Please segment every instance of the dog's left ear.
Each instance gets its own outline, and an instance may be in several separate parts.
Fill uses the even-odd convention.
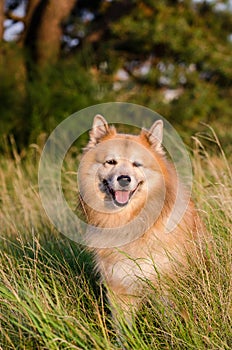
[[[163,135],[163,122],[161,119],[154,122],[154,123],[149,130],[150,131],[146,131],[145,134],[148,140],[152,147],[154,147],[156,150],[157,151],[163,154],[164,152],[162,147]]]

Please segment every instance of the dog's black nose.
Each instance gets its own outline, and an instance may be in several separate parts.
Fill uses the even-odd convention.
[[[125,187],[128,186],[131,181],[131,178],[127,175],[122,175],[118,177],[117,180],[119,183],[121,187]]]

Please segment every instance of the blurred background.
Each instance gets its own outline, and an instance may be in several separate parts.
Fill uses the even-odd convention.
[[[0,5],[0,139],[13,135],[19,150],[32,143],[37,143],[39,135],[50,133],[57,124],[74,112],[94,104],[115,101],[120,101],[140,104],[150,108],[161,114],[172,123],[187,141],[191,135],[202,128],[201,122],[212,125],[225,145],[232,144],[232,110],[231,106],[232,86],[232,1],[170,0],[146,0],[142,1],[116,0],[1,0]]]

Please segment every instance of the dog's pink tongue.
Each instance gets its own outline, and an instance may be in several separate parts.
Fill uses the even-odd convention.
[[[130,191],[122,191],[118,190],[120,191],[115,191],[115,198],[118,203],[123,204],[127,203],[129,201],[129,197]]]

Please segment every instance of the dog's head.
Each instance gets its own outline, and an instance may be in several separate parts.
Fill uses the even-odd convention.
[[[105,119],[98,114],[94,119],[92,128],[90,132],[90,141],[85,149],[79,170],[80,190],[82,197],[87,204],[99,210],[107,207],[114,210],[132,205],[142,201],[145,202],[147,193],[157,187],[157,193],[161,192],[164,187],[163,173],[164,169],[162,169],[163,150],[161,145],[163,134],[163,124],[162,120],[156,121],[152,126],[149,131],[142,130],[140,135],[134,135],[118,134],[115,128],[109,126]]]

